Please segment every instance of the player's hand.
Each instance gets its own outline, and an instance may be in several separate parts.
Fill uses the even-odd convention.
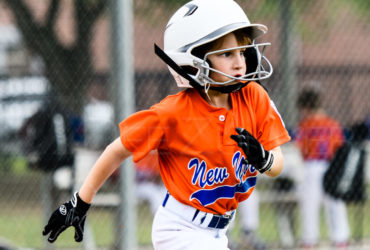
[[[237,135],[231,135],[231,138],[237,142],[239,147],[243,149],[245,156],[246,154],[246,159],[244,163],[250,164],[258,170],[261,174],[271,169],[273,164],[274,158],[273,154],[269,151],[265,150],[262,145],[258,141],[258,140],[251,135],[248,131],[242,128],[236,128]]]
[[[90,206],[90,205],[82,200],[76,191],[73,197],[70,201],[61,205],[58,209],[54,211],[49,220],[42,233],[44,236],[50,234],[48,240],[49,242],[53,243],[64,230],[71,226],[75,227],[75,241],[80,242],[83,240],[84,225],[86,217],[86,214]]]

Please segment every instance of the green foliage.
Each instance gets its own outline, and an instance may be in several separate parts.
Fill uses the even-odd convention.
[[[357,13],[368,20],[370,19],[370,1],[366,0],[353,0],[351,1],[350,1],[355,7],[357,11]]]
[[[152,0],[151,2],[162,5],[166,5],[170,7],[174,7],[178,6],[177,7],[181,6],[186,3],[190,1],[186,0]]]

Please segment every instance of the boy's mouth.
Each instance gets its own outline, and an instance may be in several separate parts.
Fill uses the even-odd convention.
[[[235,80],[238,82],[245,83],[248,81],[244,80]],[[241,74],[238,74],[234,75],[234,77],[238,78],[242,76]]]

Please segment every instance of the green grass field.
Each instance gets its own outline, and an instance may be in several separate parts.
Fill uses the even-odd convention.
[[[22,163],[18,163],[12,172],[0,170],[0,238],[6,239],[14,245],[22,248],[41,249],[44,245],[47,239],[41,235],[44,224],[44,217],[42,208],[40,204],[40,181],[43,177],[39,172],[27,171]],[[99,247],[107,247],[111,246],[115,240],[116,236],[115,214],[113,209],[92,208],[89,212],[87,222],[92,228],[95,241]],[[347,207],[349,220],[351,228],[351,241],[355,242],[359,238],[370,239],[370,202],[368,201],[361,211],[359,206],[349,204]],[[258,232],[260,238],[272,245],[278,245],[279,239],[279,235],[275,210],[273,204],[263,203],[260,210],[260,225]],[[146,203],[144,203],[138,207],[137,215],[137,237],[139,246],[151,246],[151,234],[152,216]],[[80,244],[74,242],[73,237],[74,233],[73,229],[69,229],[61,235],[54,245],[59,249],[79,248]],[[230,235],[231,240],[241,238],[240,227],[237,217],[234,226],[231,230]],[[328,239],[326,227],[322,215],[321,228],[322,240],[327,241]],[[297,210],[295,213],[297,238],[300,238],[300,218]]]
[[[8,240],[18,247],[39,249],[45,244],[45,239],[41,234],[43,226],[42,212],[40,207],[19,207],[15,208],[10,204],[3,206],[0,212],[0,236]],[[95,241],[99,247],[108,247],[112,245],[115,237],[114,213],[106,209],[93,209],[89,212],[88,221],[93,230]],[[258,231],[261,238],[265,241],[274,245],[278,243],[278,236],[277,225],[274,210],[267,205],[263,205],[261,209],[261,214],[263,211],[263,216],[261,216],[261,225]],[[137,225],[137,234],[139,245],[151,245],[150,237],[152,217],[146,205],[140,209],[138,216],[140,219]],[[369,226],[370,217],[370,213],[365,213],[360,222],[355,216],[358,212],[356,206],[348,205],[348,211],[353,242],[357,237],[360,224],[362,221],[364,226],[362,234],[364,238],[370,238],[370,224]],[[70,228],[65,231],[59,238],[55,244],[57,248],[74,248],[80,245],[73,241],[74,230]],[[236,219],[236,223],[231,232],[231,238],[236,238],[240,236],[240,225]],[[321,230],[323,240],[327,240],[327,231],[323,220]],[[369,203],[367,204],[364,211],[370,211]],[[298,237],[300,233],[298,229]]]
[[[0,211],[0,237],[6,239],[15,246],[27,248],[41,249],[47,238],[42,236],[43,224],[42,212],[40,208],[22,209],[8,207]],[[91,226],[96,244],[100,247],[107,247],[113,244],[115,237],[114,212],[100,209],[92,209],[89,213],[87,223]],[[151,217],[145,218],[141,217],[142,219],[139,224],[137,236],[140,245],[150,245]],[[55,243],[56,248],[74,248],[81,245],[78,243],[74,242],[74,228],[70,228],[63,232]]]

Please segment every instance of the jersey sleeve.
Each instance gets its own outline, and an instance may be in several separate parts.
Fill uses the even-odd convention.
[[[290,141],[290,137],[283,121],[274,103],[270,98],[267,93],[260,85],[256,85],[255,91],[253,91],[254,98],[256,101],[255,112],[257,120],[257,138],[266,150],[270,150],[287,142]]]
[[[153,107],[152,109],[138,112],[130,116],[119,124],[120,134],[120,138],[122,143],[133,155],[133,161],[137,162],[147,155],[150,151],[156,149],[159,145],[163,138],[164,134],[159,116]]]

